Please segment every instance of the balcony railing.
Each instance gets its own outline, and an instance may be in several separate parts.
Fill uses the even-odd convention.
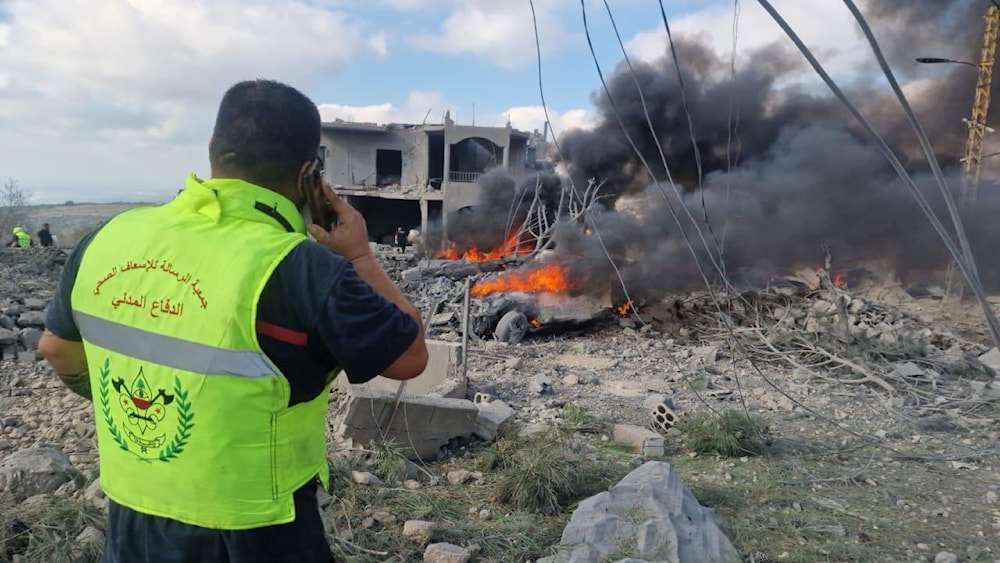
[[[449,181],[456,182],[475,183],[479,178],[483,176],[484,172],[471,172],[449,171]]]

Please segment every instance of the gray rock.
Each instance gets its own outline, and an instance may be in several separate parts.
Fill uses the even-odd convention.
[[[530,386],[531,391],[538,394],[543,394],[551,391],[551,380],[546,374],[536,374]]]
[[[979,361],[992,370],[997,374],[1000,374],[1000,351],[995,347],[979,357]]]
[[[103,491],[100,480],[99,478],[93,481],[84,491],[84,498],[90,502],[94,507],[106,512],[108,509],[108,500]]]
[[[45,309],[47,304],[44,300],[36,298],[25,298],[24,301],[24,307],[30,310],[37,311],[41,311]]]
[[[499,426],[513,418],[515,414],[515,410],[499,400],[495,400],[487,403],[477,403],[479,410],[479,414],[473,430],[473,434],[486,441],[491,441],[495,439]]]
[[[20,314],[17,321],[18,324],[23,327],[44,327],[45,323],[45,313],[41,311],[29,311]]]
[[[10,317],[6,315],[0,315],[0,328],[12,330],[17,328],[16,322]]]
[[[940,552],[935,555],[934,563],[958,563],[958,558],[956,554],[948,552]]]
[[[18,339],[17,333],[12,330],[4,328],[0,328],[0,346],[7,346],[12,345],[17,343]]]
[[[704,347],[691,348],[690,353],[691,357],[696,360],[699,364],[714,364],[718,358],[718,346],[702,346]]]
[[[712,510],[700,504],[667,462],[648,462],[632,472],[608,491],[591,497],[580,504],[563,533],[559,553],[552,558],[553,563],[596,563],[624,550],[636,554],[636,560],[671,562],[729,563],[741,560],[739,554],[721,528],[721,518]]]
[[[22,332],[21,337],[21,343],[27,350],[31,351],[38,350],[40,340],[43,334],[42,331],[34,328],[30,328]]]
[[[411,541],[421,544],[425,544],[429,542],[433,534],[435,523],[431,521],[415,520],[409,520],[404,523],[402,533],[403,537]]]
[[[427,546],[422,560],[426,563],[466,563],[471,560],[472,555],[471,551],[465,548],[449,543],[436,543]]]
[[[457,315],[453,312],[446,312],[437,314],[432,317],[430,322],[430,326],[443,326],[448,325],[457,319]]]
[[[923,377],[927,375],[924,369],[912,362],[905,362],[894,365],[894,371],[895,375],[905,378]]]
[[[17,360],[19,364],[28,365],[33,364],[36,360],[36,355],[34,351],[19,351],[17,354]]]
[[[10,492],[15,498],[22,499],[35,495],[53,493],[62,485],[68,481],[82,477],[72,465],[68,457],[56,448],[28,448],[13,452],[0,463],[0,491]]]
[[[352,471],[352,477],[355,483],[371,486],[383,486],[384,482],[372,473],[366,472]]]

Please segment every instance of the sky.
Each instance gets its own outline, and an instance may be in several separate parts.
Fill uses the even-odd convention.
[[[39,203],[98,201],[163,201],[180,188],[189,172],[208,177],[207,146],[219,100],[227,87],[241,80],[260,77],[281,80],[303,91],[319,106],[323,119],[365,122],[441,122],[446,111],[460,124],[501,125],[508,123],[521,130],[541,129],[545,120],[539,92],[538,62],[529,0],[0,0],[0,180],[14,179]],[[534,0],[538,22],[543,88],[554,132],[595,124],[592,100],[601,84],[588,48],[579,0]],[[738,7],[736,63],[753,47],[787,39],[754,0],[662,0],[674,34],[703,36],[725,57],[733,53],[734,6]],[[841,0],[772,0],[774,4],[835,72],[849,73],[861,63],[858,34]],[[667,46],[659,5],[655,0],[607,0],[628,54],[640,60],[662,57]],[[602,0],[584,0],[595,53],[606,76],[624,58]],[[802,82],[818,80],[804,72]]]

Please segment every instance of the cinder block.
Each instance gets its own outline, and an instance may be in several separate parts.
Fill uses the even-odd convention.
[[[614,426],[613,433],[613,440],[632,446],[636,452],[647,456],[662,456],[665,452],[665,445],[663,437],[649,429],[631,425],[618,424]]]
[[[464,399],[467,391],[467,382],[461,371],[461,345],[457,343],[429,340],[426,342],[429,356],[427,366],[422,374],[407,382],[405,392],[406,396],[432,396],[459,399]],[[362,385],[351,385],[345,377],[338,377],[337,383],[340,388],[349,392],[355,388],[396,393],[400,382],[379,376]]]
[[[495,439],[499,426],[513,418],[515,414],[515,410],[500,400],[495,400],[488,403],[477,403],[479,412],[474,428],[473,433],[480,438],[487,441],[491,441]]]
[[[384,436],[394,441],[409,459],[434,459],[441,447],[453,438],[472,435],[480,410],[471,401],[436,397],[417,397],[407,394],[402,398],[394,415],[390,415],[395,405],[395,393],[366,389],[361,386],[352,386],[351,390],[334,410],[336,434],[339,439],[350,439],[361,444],[367,444]]]

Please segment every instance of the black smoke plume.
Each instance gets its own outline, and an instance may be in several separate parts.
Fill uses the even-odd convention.
[[[563,224],[556,236],[558,250],[577,264],[592,265],[591,279],[601,282],[615,280],[620,272],[632,292],[655,296],[706,278],[717,282],[719,274],[708,258],[721,248],[726,274],[765,277],[801,267],[821,265],[826,249],[840,266],[880,264],[901,278],[929,276],[948,265],[945,247],[874,143],[818,80],[800,80],[814,74],[787,39],[751,52],[741,52],[735,74],[730,74],[730,64],[699,37],[675,37],[694,134],[692,139],[673,60],[665,43],[663,57],[653,62],[632,61],[634,73],[622,62],[607,79],[610,98],[601,88],[591,96],[600,117],[595,129],[570,131],[561,137],[561,161],[577,190],[593,179],[602,182],[603,202],[591,216],[595,229]],[[986,0],[870,0],[860,4],[901,82],[912,82],[908,96],[930,137],[953,191],[958,191],[966,131],[961,119],[969,116],[976,79],[976,69],[963,65],[927,67],[912,60],[917,56],[937,56],[978,62]],[[943,203],[908,122],[880,76],[865,76],[865,80],[840,80],[850,97],[875,124],[947,224]],[[1000,205],[993,182],[983,180],[976,208],[966,214],[966,223],[985,283],[1000,281],[1000,261],[994,257],[1000,230],[990,227]],[[518,190],[511,179],[488,178],[485,201],[472,213],[449,223],[450,238],[482,240],[500,221],[505,223]],[[677,192],[701,229],[700,235],[683,213]],[[871,51],[858,31],[855,44],[843,48]],[[550,202],[558,199],[558,185],[544,183]],[[682,229],[670,216],[667,202],[682,215]],[[665,160],[678,192],[669,184]],[[701,157],[701,174],[696,165],[695,152]],[[988,178],[989,161],[984,161],[984,177]],[[691,254],[699,257],[700,272]],[[610,268],[609,255],[619,269]]]

